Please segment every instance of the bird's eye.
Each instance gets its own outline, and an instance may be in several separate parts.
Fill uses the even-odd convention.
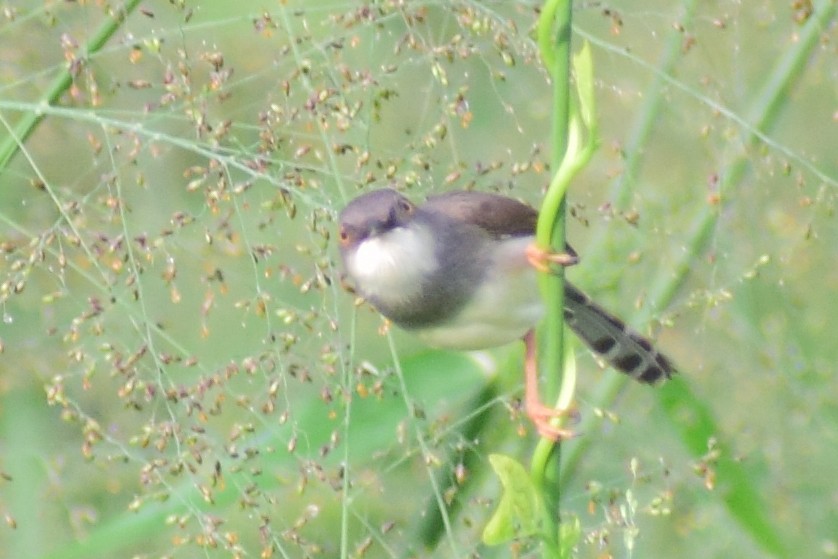
[[[399,203],[399,207],[400,211],[406,214],[409,214],[412,210],[413,208],[411,204],[406,200],[400,200]]]
[[[341,227],[339,233],[340,241],[343,243],[347,242],[349,238],[349,234],[345,227]]]

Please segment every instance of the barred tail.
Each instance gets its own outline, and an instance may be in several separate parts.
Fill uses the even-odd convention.
[[[565,320],[569,327],[596,353],[616,369],[641,382],[654,383],[663,378],[670,378],[676,369],[668,358],[657,351],[649,340],[629,327],[595,303],[586,295],[571,284],[565,282]]]

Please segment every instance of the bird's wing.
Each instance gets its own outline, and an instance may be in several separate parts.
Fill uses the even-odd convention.
[[[493,235],[498,237],[513,236],[528,236],[534,234],[538,215],[536,210],[530,206],[516,200],[500,195],[488,193],[464,191],[455,191],[442,194],[430,196],[423,206],[423,208],[447,215],[451,218],[476,225]]]

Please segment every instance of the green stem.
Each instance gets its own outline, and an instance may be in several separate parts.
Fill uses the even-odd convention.
[[[5,169],[43,118],[45,114],[41,111],[26,112],[10,132],[0,145],[0,170]],[[121,9],[115,8],[111,10],[105,21],[87,43],[84,50],[84,58],[87,59],[102,48],[120,27],[127,17],[139,4],[139,0],[127,0]],[[39,105],[45,107],[56,104],[63,93],[73,84],[73,74],[68,66],[56,76],[39,101]]]
[[[538,40],[543,58],[553,78],[554,85],[551,162],[555,173],[559,169],[567,151],[568,131],[570,123],[570,51],[572,2],[568,0],[546,0],[538,25]],[[540,371],[545,372],[547,399],[555,398],[562,375],[563,353],[563,318],[564,298],[563,275],[560,270],[555,274],[541,274],[539,279],[541,290],[548,312],[538,336],[538,360]],[[543,438],[537,446],[531,462],[531,474],[534,482],[544,497],[552,520],[545,535],[552,545],[545,546],[545,552],[553,555],[558,537],[560,446]],[[556,247],[561,252],[565,248],[565,207],[562,189],[554,188],[549,189],[540,212],[535,242],[541,247]]]

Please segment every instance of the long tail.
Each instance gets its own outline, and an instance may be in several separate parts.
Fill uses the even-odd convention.
[[[649,340],[629,327],[595,303],[586,295],[570,283],[565,282],[565,320],[568,325],[592,350],[603,358],[614,368],[641,382],[654,383],[663,378],[670,378],[675,371],[673,364],[667,357],[657,351]]]

